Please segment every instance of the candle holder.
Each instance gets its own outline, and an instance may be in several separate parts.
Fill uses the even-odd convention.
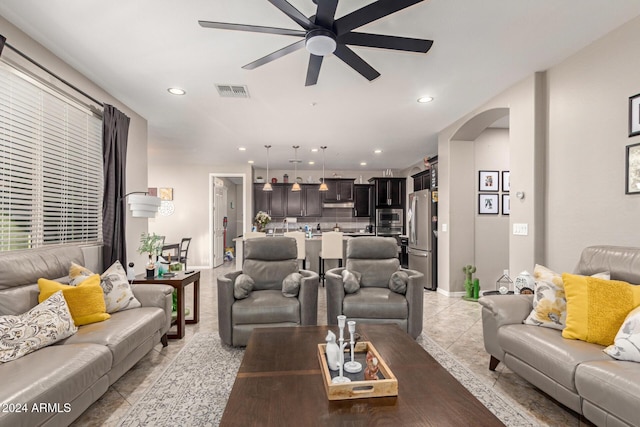
[[[347,344],[344,340],[344,331],[346,320],[346,316],[342,315],[337,316],[339,331],[339,346],[340,350],[339,359],[339,376],[333,378],[331,382],[334,384],[338,384],[352,382],[349,378],[344,376],[344,349]]]
[[[354,350],[355,340],[354,338],[355,334],[355,327],[356,321],[347,321],[348,329],[350,333],[350,346],[351,360],[345,363],[344,370],[350,373],[359,373],[362,369],[362,363],[355,361],[355,354]]]

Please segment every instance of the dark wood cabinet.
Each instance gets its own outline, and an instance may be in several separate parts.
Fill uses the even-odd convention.
[[[292,185],[287,185],[287,189],[286,216],[293,217],[318,217],[322,216],[322,207],[321,198],[319,190],[319,185],[315,184],[302,184],[300,192],[291,192]]]
[[[428,189],[436,191],[438,187],[438,166],[437,155],[429,160],[429,164],[427,169],[411,176],[413,179],[413,190],[418,191]]]
[[[354,179],[345,179],[331,178],[325,180],[328,190],[324,195],[324,202],[354,202]]]
[[[368,184],[354,184],[354,217],[371,217],[373,211],[372,206],[373,205],[371,197],[372,186]]]
[[[406,193],[406,178],[388,178],[372,178],[368,181],[373,183],[375,187],[375,208],[404,208]]]
[[[273,191],[269,192],[263,191],[264,184],[254,184],[253,188],[254,196],[254,216],[259,210],[267,213],[272,217],[285,217],[286,197],[286,185],[278,184],[272,184]]]

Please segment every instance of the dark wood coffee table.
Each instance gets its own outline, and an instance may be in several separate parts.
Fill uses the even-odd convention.
[[[168,333],[167,337],[171,339],[183,339],[185,331],[185,324],[193,324],[199,322],[199,291],[200,271],[194,271],[186,272],[180,271],[175,273],[174,277],[162,277],[146,278],[145,275],[139,275],[131,282],[134,284],[164,284],[172,286],[177,292],[177,314],[175,322],[176,326],[176,333]],[[193,282],[193,315],[192,319],[186,319],[185,312],[185,287]]]
[[[372,425],[411,426],[503,426],[498,419],[406,333],[394,325],[372,325],[358,324],[356,328],[362,340],[371,341],[398,380],[398,396],[332,401],[327,399],[317,355],[317,344],[325,342],[328,326],[316,326],[285,328],[255,328],[251,336],[221,421],[221,426],[315,426],[368,426]],[[334,325],[331,330],[338,331]]]

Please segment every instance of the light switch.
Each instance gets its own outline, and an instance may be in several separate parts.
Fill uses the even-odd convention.
[[[447,232],[448,230],[448,224],[444,223],[446,224],[442,224],[442,232]]]
[[[524,223],[514,223],[513,226],[513,235],[528,235],[528,224]]]

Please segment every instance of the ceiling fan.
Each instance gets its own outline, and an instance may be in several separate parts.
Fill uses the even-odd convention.
[[[299,37],[303,39],[241,67],[245,69],[253,69],[305,47],[310,54],[305,86],[316,85],[323,58],[332,53],[352,68],[370,81],[380,76],[378,72],[346,45],[350,45],[426,53],[431,47],[434,41],[412,38],[355,32],[352,30],[418,3],[424,0],[379,0],[337,19],[335,17],[338,0],[312,0],[317,6],[317,14],[307,17],[285,0],[267,0],[303,28],[302,30],[206,21],[199,21],[200,27],[266,33]]]

